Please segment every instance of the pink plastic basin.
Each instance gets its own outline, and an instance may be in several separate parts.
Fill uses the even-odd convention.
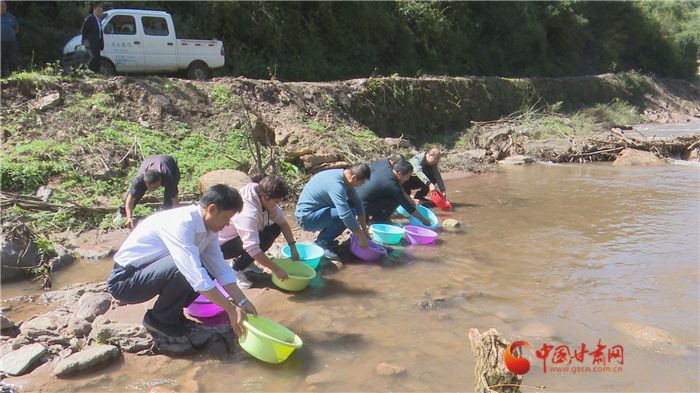
[[[351,233],[351,238],[350,251],[355,255],[360,258],[364,260],[375,260],[387,254],[387,252],[385,248],[371,240],[368,240],[369,247],[366,249],[361,248],[359,244],[359,238],[355,235]]]
[[[408,240],[413,244],[426,244],[433,243],[436,238],[438,237],[438,233],[430,229],[422,227],[407,225],[409,226],[403,226]]]
[[[190,315],[194,317],[201,318],[205,318],[215,316],[225,311],[220,307],[213,303],[203,295],[199,295],[196,300],[184,309]],[[219,284],[217,280],[214,280],[215,285],[223,295],[227,298],[229,297],[228,292]]]

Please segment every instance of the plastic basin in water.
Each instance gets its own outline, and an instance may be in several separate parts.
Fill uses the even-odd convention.
[[[437,227],[439,223],[437,216],[432,211],[425,207],[420,205],[415,207],[422,216],[426,217],[430,220],[432,224],[426,228],[432,229]],[[410,215],[409,220],[412,225],[422,227],[426,227],[420,220]]]
[[[243,322],[247,334],[238,340],[241,348],[254,357],[266,362],[275,364],[283,362],[296,349],[302,347],[303,343],[300,337],[282,325],[278,323],[263,317],[256,317],[251,314],[247,314],[248,320]]]
[[[273,283],[278,287],[284,290],[291,291],[300,291],[304,289],[312,279],[316,277],[316,271],[308,265],[301,262],[294,261],[290,259],[272,259],[276,264],[285,270],[289,278],[284,281],[280,281],[274,273],[271,275]]]
[[[390,244],[394,244],[399,243],[401,239],[405,232],[404,229],[396,226],[383,224],[375,224],[371,225],[373,240],[379,243]]]
[[[371,240],[368,240],[368,248],[366,249],[361,248],[359,244],[359,238],[355,234],[351,234],[351,238],[350,251],[355,255],[360,258],[364,260],[375,260],[387,254],[387,250],[385,248]]]
[[[324,255],[325,251],[321,247],[314,244],[301,243],[297,243],[296,245],[301,261],[314,269],[318,267],[320,260]],[[281,250],[284,256],[290,260],[292,256],[289,244]]]
[[[430,194],[430,198],[435,205],[442,210],[448,210],[452,208],[451,204],[447,199],[443,197],[442,193],[435,191],[431,193]]]
[[[397,213],[405,217],[410,217],[410,214],[404,209],[402,205],[399,205],[396,210]]]
[[[433,243],[436,238],[438,237],[438,233],[430,229],[424,227],[412,226],[405,226],[406,236],[410,243],[415,244],[426,244]]]
[[[185,311],[190,315],[194,317],[201,318],[211,317],[219,314],[225,311],[220,307],[213,303],[203,295],[199,295],[195,300],[195,301],[185,308]],[[223,295],[227,298],[229,297],[228,292],[219,284],[217,280],[214,280],[215,285]]]

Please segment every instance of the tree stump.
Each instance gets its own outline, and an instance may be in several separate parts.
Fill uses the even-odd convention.
[[[471,348],[476,360],[475,371],[476,382],[475,383],[475,392],[482,393],[520,393],[519,385],[522,383],[523,377],[510,372],[506,367],[504,360],[504,354],[509,344],[500,338],[500,334],[496,329],[492,328],[482,334],[475,328],[471,328],[469,332],[469,337]],[[520,348],[516,348],[513,353],[519,355]]]

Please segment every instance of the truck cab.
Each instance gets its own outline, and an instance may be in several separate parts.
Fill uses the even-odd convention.
[[[102,22],[104,49],[101,53],[100,74],[110,76],[120,73],[167,73],[187,70],[190,79],[208,79],[211,75],[211,69],[223,66],[225,61],[223,43],[217,40],[205,40],[177,39],[171,15],[163,11],[124,9],[113,9],[105,12]],[[64,66],[68,67],[86,62],[88,56],[81,42],[81,36],[79,35],[70,40],[64,48]]]

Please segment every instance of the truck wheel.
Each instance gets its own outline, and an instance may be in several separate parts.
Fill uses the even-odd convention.
[[[108,61],[103,59],[101,60],[100,61],[100,73],[102,76],[111,77],[116,75],[116,72],[114,66]]]
[[[201,62],[193,62],[188,68],[188,78],[192,80],[205,80],[209,79],[210,75],[209,67],[205,64]]]

